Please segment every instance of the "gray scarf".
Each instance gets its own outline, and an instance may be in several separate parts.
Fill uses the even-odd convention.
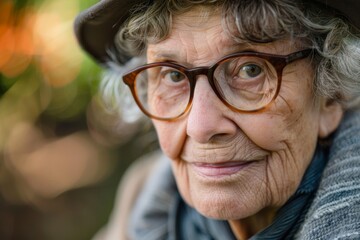
[[[329,154],[329,161],[327,166],[324,171],[320,185],[315,198],[308,212],[303,225],[301,229],[296,236],[297,239],[304,239],[309,240],[318,239],[322,239],[326,240],[331,239],[360,239],[360,109],[355,111],[348,111],[335,135]]]

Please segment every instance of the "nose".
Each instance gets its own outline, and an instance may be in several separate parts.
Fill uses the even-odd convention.
[[[215,94],[205,76],[199,76],[197,80],[196,86],[194,91],[194,95],[191,108],[188,114],[187,119],[187,135],[197,142],[202,143],[206,143],[220,136],[228,135],[236,133],[236,124],[232,121],[230,116],[235,114],[233,112],[229,113],[230,109],[227,108]]]

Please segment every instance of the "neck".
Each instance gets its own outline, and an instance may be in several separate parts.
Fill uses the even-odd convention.
[[[228,221],[233,232],[236,237],[236,239],[241,240],[249,239],[249,238],[268,226],[272,223],[275,217],[278,208],[267,208],[262,210],[256,214],[247,218],[238,220],[230,220]]]

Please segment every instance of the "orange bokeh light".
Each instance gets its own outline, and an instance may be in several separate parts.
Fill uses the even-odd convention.
[[[10,18],[13,11],[13,5],[12,1],[8,1],[4,0],[0,2],[0,24],[4,24],[8,23]]]
[[[34,28],[34,34],[36,50],[40,56],[38,59],[38,64],[42,74],[46,83],[53,87],[62,87],[73,81],[79,74],[82,62],[82,57],[81,52],[77,45],[73,32],[73,21],[77,13],[77,4],[73,1],[50,1],[45,3],[38,9],[37,16]]]
[[[15,77],[19,75],[27,69],[34,54],[34,43],[32,35],[34,20],[34,12],[31,8],[26,8],[19,12],[15,16],[11,2],[5,2],[0,5],[0,14],[4,16],[0,20],[0,72],[7,77]]]
[[[77,11],[77,6],[70,2],[58,1],[52,1],[42,4],[41,7],[36,9],[28,7],[15,13],[12,1],[0,2],[0,73],[9,78],[17,77],[27,69],[33,61],[43,75],[42,80],[53,87],[62,87],[75,80],[80,71],[82,60],[82,56],[75,39],[73,35],[72,24],[74,18]]]
[[[11,58],[13,54],[15,46],[13,29],[8,25],[2,24],[4,25],[0,25],[0,71],[1,71]]]

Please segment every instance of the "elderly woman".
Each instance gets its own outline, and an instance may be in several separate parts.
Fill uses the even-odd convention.
[[[102,235],[104,239],[174,239],[360,239],[360,113],[354,109],[360,107],[360,1],[318,0],[157,0],[150,1],[104,0],[78,16],[76,24],[76,32],[80,43],[98,62],[109,68],[117,69],[117,79],[106,78],[106,95],[121,94],[117,99],[119,103],[128,103],[126,94],[118,84],[120,77],[130,89],[136,103],[143,113],[151,118],[157,133],[162,153],[149,163],[143,162],[130,172],[119,198],[120,209],[115,210],[112,222]],[[129,204],[122,203],[130,192],[134,200]],[[132,106],[122,105],[129,116]],[[137,191],[131,190],[133,185],[139,186]]]

